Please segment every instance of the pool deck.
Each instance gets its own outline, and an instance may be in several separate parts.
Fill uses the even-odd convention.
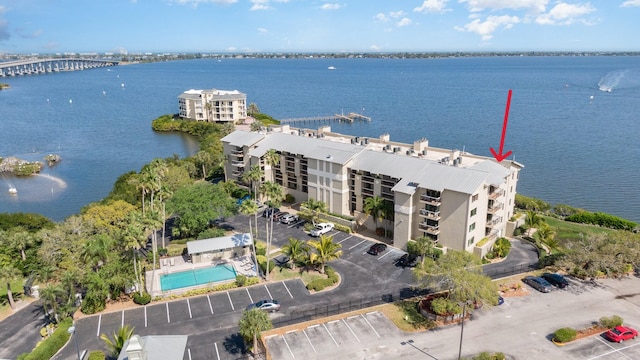
[[[216,283],[212,283],[166,291],[161,291],[160,279],[160,275],[185,271],[225,264],[232,264],[238,274],[240,274],[251,277],[257,276],[255,265],[249,255],[231,259],[218,259],[197,263],[195,264],[185,260],[181,255],[177,257],[160,258],[160,268],[146,272],[146,288],[148,292],[152,297],[163,296],[180,293],[195,289],[208,287]]]

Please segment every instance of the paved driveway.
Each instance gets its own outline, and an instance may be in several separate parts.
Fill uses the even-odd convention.
[[[0,359],[5,359],[14,358],[23,353],[29,353],[41,339],[39,331],[45,325],[44,310],[38,301],[29,304],[1,322],[0,323]]]

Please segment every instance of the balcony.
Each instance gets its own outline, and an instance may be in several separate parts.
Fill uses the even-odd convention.
[[[439,226],[440,225],[430,225],[426,222],[422,222],[418,224],[420,229],[423,230],[427,233],[433,235],[437,235],[440,233]]]
[[[496,188],[496,190],[492,192],[489,193],[488,198],[490,200],[495,200],[500,197],[504,195],[504,190],[502,189]]]
[[[437,197],[431,196],[424,194],[423,193],[420,197],[420,200],[434,206],[440,206],[441,204],[441,197]]]
[[[236,177],[240,177],[243,173],[243,171],[238,170],[234,170],[233,172],[232,170],[232,175]]]
[[[502,221],[502,217],[496,217],[496,218],[491,220],[487,220],[485,228],[492,228],[501,223]]]
[[[490,214],[494,214],[499,211],[503,209],[504,205],[502,203],[496,202],[497,203],[490,204],[487,210],[488,213]]]
[[[244,152],[241,150],[235,150],[237,151],[233,151],[230,153],[232,156],[241,158],[244,157]]]
[[[433,220],[435,220],[437,221],[441,219],[440,212],[441,211],[432,211],[424,209],[420,209],[419,214],[420,212],[420,216]]]
[[[231,164],[232,166],[237,167],[244,167],[244,162],[240,161],[232,161]]]

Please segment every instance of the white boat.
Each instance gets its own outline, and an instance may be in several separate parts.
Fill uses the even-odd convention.
[[[330,66],[329,65],[328,70],[336,70],[336,67],[332,66]]]
[[[17,189],[15,187],[11,186],[8,191],[10,194],[15,195],[17,194]]]

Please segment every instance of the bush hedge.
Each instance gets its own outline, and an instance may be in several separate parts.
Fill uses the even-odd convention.
[[[600,324],[610,329],[614,328],[614,327],[623,325],[623,320],[620,316],[614,315],[610,317],[601,317],[599,320]]]
[[[258,265],[259,265],[262,272],[262,273],[266,274],[267,272],[267,263],[266,265],[267,260],[266,256],[262,255],[258,255],[257,257]],[[269,273],[275,268],[275,264],[274,260],[270,260],[269,263]]]
[[[106,355],[101,351],[93,351],[91,352],[90,352],[87,360],[104,360],[106,359]]]
[[[327,266],[325,268],[325,274],[329,277],[325,278],[316,279],[307,284],[307,289],[309,290],[320,291],[326,288],[335,284],[340,280],[336,272],[331,267]]]
[[[141,295],[139,292],[137,292],[133,294],[133,302],[139,305],[145,305],[150,303],[152,299],[150,294],[145,292],[144,291]]]
[[[595,212],[595,213],[584,211],[566,217],[565,220],[571,222],[589,224],[591,224],[614,229],[632,231],[639,225],[637,223],[608,214],[599,212]]]
[[[577,330],[576,330],[572,328],[567,327],[559,329],[554,333],[554,340],[561,343],[565,343],[571,341],[575,339],[577,335]]]
[[[21,358],[25,360],[33,360],[50,359],[66,344],[70,337],[68,330],[73,325],[72,318],[68,317],[63,320],[59,323],[57,328],[51,336],[45,340],[30,353],[27,355]]]

